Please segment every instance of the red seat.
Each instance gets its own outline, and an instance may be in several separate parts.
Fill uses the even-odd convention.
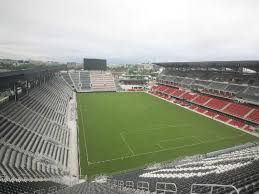
[[[198,94],[190,93],[191,92],[187,92],[182,96],[183,98],[184,99],[190,101],[196,97],[197,95]]]
[[[202,108],[198,107],[195,111],[202,113],[204,113],[206,110]]]
[[[212,99],[208,96],[199,96],[192,102],[196,102],[195,103],[203,105],[204,104],[210,99]]]
[[[209,111],[205,113],[207,116],[213,117],[217,115],[217,113],[210,111]]]
[[[252,110],[252,108],[248,106],[235,103],[231,103],[231,105],[230,105],[223,110],[224,112],[229,113],[233,115],[239,116],[241,117],[245,116],[248,112]]]
[[[229,118],[223,115],[220,115],[215,118],[218,120],[222,120],[220,121],[226,122],[230,120]]]
[[[213,99],[211,100],[205,105],[213,109],[219,110],[226,106],[226,105],[230,102],[222,100],[218,99]]]
[[[259,109],[257,109],[255,110],[249,114],[246,118],[249,120],[255,121],[255,122],[259,123]]]
[[[254,129],[254,128],[248,125],[244,128],[244,129],[250,132],[255,130]]]
[[[188,108],[193,109],[197,108],[197,106],[193,105],[192,105]]]
[[[242,128],[245,126],[245,123],[244,123],[240,121],[233,120],[228,123],[230,124],[237,127]]]
[[[178,97],[185,93],[186,91],[185,90],[181,90],[177,89],[178,90],[174,90],[176,91],[172,93],[173,96]]]

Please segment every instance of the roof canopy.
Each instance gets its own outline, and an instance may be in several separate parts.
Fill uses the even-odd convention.
[[[241,67],[244,68],[248,68],[256,71],[259,72],[259,61],[201,61],[199,62],[163,62],[153,63],[153,64],[164,67],[177,67],[196,68],[194,67],[201,68],[208,68],[206,67],[215,68],[237,68]]]

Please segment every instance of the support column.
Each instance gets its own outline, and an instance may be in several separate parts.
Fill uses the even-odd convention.
[[[16,84],[14,82],[14,95],[15,103],[18,99],[18,94]]]

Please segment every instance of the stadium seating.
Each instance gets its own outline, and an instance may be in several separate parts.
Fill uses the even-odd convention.
[[[194,105],[192,105],[188,108],[192,109],[196,109],[198,107]]]
[[[238,96],[239,96],[243,99],[249,102],[250,103],[251,103],[259,105],[259,87],[257,86],[249,86],[251,87],[247,87],[247,89],[243,91],[244,92],[238,94]]]
[[[252,110],[252,108],[248,106],[243,105],[235,103],[231,103],[230,105],[223,109],[224,112],[234,115],[241,117],[243,117]]]
[[[221,82],[221,80],[228,80],[228,76],[222,79],[216,79],[216,81],[212,81],[213,79],[222,76],[215,73],[206,75],[200,72],[196,75],[194,72],[190,73],[191,72],[177,72],[177,76],[174,72],[170,72],[169,75],[160,75],[158,78],[158,83],[179,86],[194,90],[204,90],[205,93],[209,93],[216,96],[220,96],[228,98],[233,97],[234,94],[239,98],[244,99],[251,103],[259,104],[259,89],[258,85],[250,86],[246,84],[242,84],[226,82]],[[242,82],[246,83],[244,76]],[[205,80],[209,78],[211,80]]]
[[[215,90],[224,91],[225,91],[226,87],[227,89],[228,84],[226,83],[220,82],[216,82],[212,81],[208,86],[208,88]]]
[[[259,88],[257,87],[251,86],[247,88],[243,93],[244,94],[250,96],[252,96],[259,97]]]
[[[230,120],[227,116],[221,115],[217,115],[219,116],[213,117],[216,118],[216,119],[224,122],[228,122]]]
[[[35,87],[27,94],[23,96],[16,102],[11,102],[0,108],[0,134],[1,138],[0,145],[0,156],[2,156],[0,160],[0,175],[3,180],[18,181],[26,181],[31,180],[35,181],[52,180],[64,175],[68,172],[69,136],[69,131],[66,126],[67,105],[72,95],[72,90],[61,78],[57,77],[38,87]]]
[[[214,117],[218,114],[216,113],[211,111],[207,111],[205,114],[210,117]]]
[[[174,83],[179,84],[185,79],[181,77],[176,77],[173,81]]]
[[[74,85],[68,72],[62,72],[61,74],[66,82],[71,86],[75,86]]]
[[[64,185],[48,181],[35,181],[33,182],[0,182],[0,193],[7,194],[18,194],[41,193],[41,194],[46,193],[53,193],[59,190],[64,187]]]
[[[254,121],[258,123],[259,123],[259,109],[254,110],[256,109],[254,109],[246,118],[246,119]]]
[[[180,89],[176,90],[172,93],[170,94],[176,97],[180,97],[185,93],[187,92],[184,90],[178,90]]]
[[[199,107],[194,110],[201,113],[204,113],[206,110],[202,108]]]
[[[90,77],[90,73],[87,71],[80,71],[80,79],[82,84],[81,89],[82,90],[89,90],[91,87]]]
[[[112,185],[111,183],[105,183],[87,182],[83,182],[72,187],[68,187],[56,193],[57,194],[63,194],[80,193],[99,194],[133,194],[131,193],[140,194],[150,194],[150,192],[144,192],[140,190],[132,188],[131,189],[124,187],[124,182],[116,183],[116,185]]]
[[[250,125],[246,125],[242,128],[245,129],[247,131],[252,132],[250,131],[254,131],[254,127],[248,126]]]
[[[73,87],[79,92],[101,91],[116,91],[116,87],[114,79],[112,75],[109,71],[87,71],[81,70],[83,71],[73,71],[66,73],[62,72],[61,74],[66,82],[72,87]]]
[[[212,99],[211,97],[207,96],[199,95],[201,96],[199,96],[193,100],[191,101],[194,103],[196,103],[202,105],[206,104],[208,101]]]
[[[238,85],[230,84],[226,87],[225,91],[226,91],[237,94],[242,92],[243,91],[248,87],[246,86]]]
[[[189,78],[183,78],[183,80],[181,82],[182,85],[187,85],[187,86],[191,84],[193,84],[191,83],[195,81],[194,80]]]
[[[177,186],[177,193],[183,194],[190,193],[192,183],[206,184],[211,183],[211,184],[232,185],[236,187],[240,193],[252,193],[259,190],[259,163],[258,161],[259,149],[258,145],[249,144],[244,146],[224,150],[213,153],[177,161],[171,164],[165,164],[161,166],[147,168],[142,170],[138,170],[122,174],[114,175],[112,179],[119,181],[132,181],[135,188],[136,188],[137,182],[141,181],[149,183],[149,189],[152,193],[156,191],[156,182],[173,183]],[[210,188],[206,187],[194,188],[194,193],[210,193]],[[224,194],[232,191],[221,188],[216,188],[212,193]]]
[[[168,88],[169,90],[169,87],[162,85],[161,85],[156,89],[160,92],[163,92],[167,90]]]
[[[91,86],[92,90],[97,91],[116,91],[116,88],[114,80],[111,73],[109,72],[96,71],[92,71],[90,72]]]
[[[79,91],[81,90],[80,74],[79,72],[78,72],[69,72],[70,76],[70,77],[73,82],[74,87]]]
[[[163,90],[163,93],[170,95],[175,91],[175,89],[170,87],[166,87],[168,88],[165,90]]]
[[[218,99],[215,98],[211,100],[205,105],[208,107],[216,110],[220,110],[226,106],[229,102],[227,101],[225,101]]]
[[[195,82],[193,82],[194,87],[195,86],[198,86],[200,88],[207,88],[207,86],[211,83],[207,80],[197,80],[199,79],[195,80]]]
[[[211,96],[203,95],[192,92],[188,92],[187,90],[169,87],[170,86],[160,85],[156,85],[158,86],[153,86],[152,91],[159,91],[161,95],[162,94],[166,94],[170,96],[176,97],[180,99],[183,99],[192,103],[201,105],[207,108],[213,109],[232,116],[236,116],[237,118],[241,118],[245,120],[252,121],[256,123],[259,123],[259,109],[251,107],[245,104],[241,104],[228,100],[217,98]],[[196,111],[201,113],[205,113],[206,114],[207,113],[200,108],[195,109]],[[224,120],[228,121],[230,119],[223,118],[219,115],[219,120],[224,121]],[[209,112],[208,116],[214,117],[215,115],[214,114]],[[182,105],[184,104],[180,101],[175,102]],[[192,106],[191,107],[191,109],[194,109]],[[185,106],[188,104],[183,105]]]
[[[186,92],[186,93],[182,95],[182,98],[186,100],[191,101],[196,97],[199,96],[197,94],[189,92]]]
[[[240,121],[232,120],[229,122],[229,124],[239,128],[243,128],[245,125],[246,124]]]

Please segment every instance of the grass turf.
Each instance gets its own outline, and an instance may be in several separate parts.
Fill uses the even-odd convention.
[[[259,140],[257,138],[234,128],[213,120],[201,115],[185,109],[145,93],[78,93],[77,98],[79,133],[81,175],[88,175],[89,177],[101,174],[108,174],[140,167],[147,164],[175,159],[184,156],[205,153],[225,148],[244,143]]]

